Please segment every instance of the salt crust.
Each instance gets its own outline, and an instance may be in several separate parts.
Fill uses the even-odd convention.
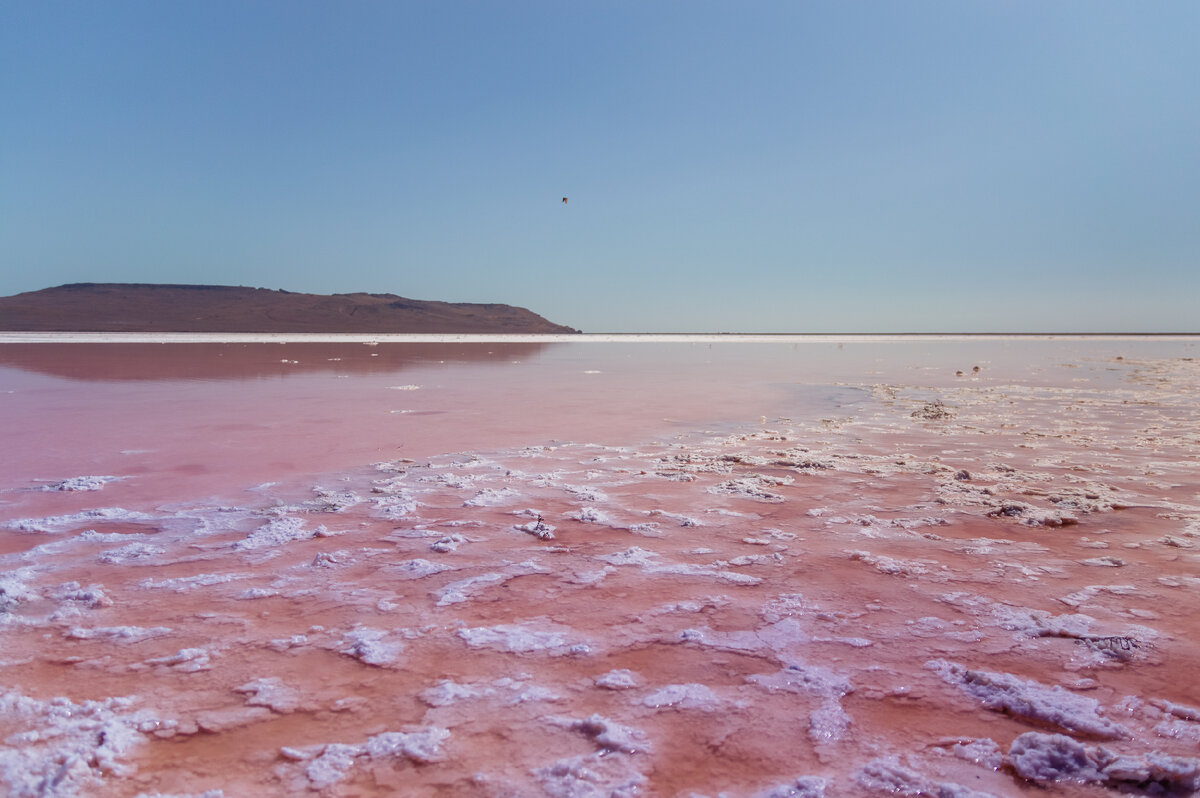
[[[493,489],[489,488],[480,491],[473,497],[463,502],[463,507],[498,507],[511,505],[521,498],[521,494],[510,488]]]
[[[684,563],[663,563],[659,554],[637,547],[632,547],[624,551],[605,555],[597,555],[595,559],[616,566],[638,566],[646,573],[711,577],[734,584],[743,585],[756,585],[762,582],[762,578],[722,569],[714,565],[707,566]]]
[[[639,684],[639,679],[635,673],[627,669],[616,669],[597,677],[594,681],[595,685],[603,689],[616,691],[636,688]]]
[[[1004,764],[1004,755],[999,746],[995,741],[989,738],[965,739],[960,738],[950,741],[944,750],[955,757],[994,771],[999,770]]]
[[[598,752],[593,754],[558,760],[551,764],[533,771],[546,794],[552,798],[641,798],[648,779],[635,768],[629,756],[617,753]]]
[[[164,547],[147,543],[135,541],[114,549],[107,550],[97,555],[97,560],[102,563],[113,565],[124,565],[147,560],[162,555],[166,551]]]
[[[852,724],[851,718],[841,705],[840,699],[854,690],[848,678],[822,666],[815,666],[798,663],[791,663],[781,671],[771,674],[755,674],[747,677],[747,681],[760,686],[771,692],[783,691],[810,694],[818,698],[820,702],[816,708],[811,711],[809,719],[809,737],[815,745],[834,743],[845,738]]]
[[[41,489],[45,491],[78,492],[92,492],[100,490],[108,483],[125,479],[125,477],[115,476],[78,476],[44,485]]]
[[[272,519],[244,539],[234,544],[234,550],[245,551],[263,548],[273,548],[294,541],[328,536],[342,533],[329,531],[323,525],[311,530],[306,528],[306,522],[299,518],[286,516]]]
[[[544,523],[539,516],[539,520],[531,521],[522,525],[514,525],[513,528],[531,535],[541,540],[553,540],[555,537],[554,532],[556,527],[552,525]]]
[[[341,513],[366,501],[365,499],[354,492],[349,490],[338,491],[315,487],[313,499],[303,502],[301,506],[301,511],[324,513]]]
[[[956,783],[936,782],[921,775],[915,771],[900,764],[896,757],[882,757],[869,762],[856,773],[854,779],[863,788],[872,792],[896,796],[937,796],[937,798],[996,798],[992,794],[976,791]]]
[[[784,496],[772,489],[780,486],[792,484],[794,480],[790,477],[773,477],[761,474],[752,473],[741,477],[724,481],[707,489],[709,493],[720,495],[728,495],[741,498],[773,503],[784,502]]]
[[[950,577],[948,569],[931,560],[902,560],[861,550],[852,550],[846,552],[851,560],[864,562],[883,574],[906,577],[919,576],[923,577],[928,581],[947,581]]]
[[[72,602],[83,606],[89,609],[98,609],[113,606],[114,601],[106,595],[101,585],[92,584],[85,588],[75,581],[71,581],[50,589],[46,594],[51,598],[63,602]],[[0,593],[4,592],[0,586]]]
[[[1156,751],[1137,755],[1120,755],[1102,746],[1087,746],[1066,735],[1028,732],[1014,739],[1009,754],[1009,761],[1016,773],[1023,778],[1043,785],[1063,781],[1099,784],[1112,789],[1151,795],[1191,795],[1200,789],[1200,759],[1169,756]]]
[[[437,553],[446,553],[454,551],[463,544],[469,542],[466,537],[457,533],[453,533],[442,537],[430,545],[430,550]]]
[[[390,574],[406,579],[415,579],[422,578],[446,571],[454,570],[453,566],[433,562],[425,559],[417,558],[387,565],[386,568]]]
[[[1019,718],[1054,726],[1067,731],[1079,732],[1103,739],[1127,738],[1131,736],[1127,729],[1101,716],[1099,701],[1075,694],[1057,685],[1050,687],[1008,674],[971,670],[959,664],[942,660],[931,660],[925,666],[936,673],[945,681],[958,687],[969,695],[981,701],[986,708],[1006,713]]]
[[[1094,617],[1081,613],[1055,615],[1045,611],[1013,606],[966,592],[954,592],[938,595],[937,600],[976,617],[991,616],[991,621],[1000,628],[1014,632],[1024,637],[1057,637],[1073,639],[1087,644],[1093,655],[1092,661],[1096,664],[1112,660],[1130,660],[1151,645],[1159,635],[1154,629],[1140,625],[1130,624],[1104,629]],[[1106,586],[1091,586],[1059,600],[1074,608],[1088,601],[1098,593],[1111,592],[1120,595],[1147,595],[1131,586],[1110,585]]]
[[[345,633],[344,640],[336,649],[341,653],[356,659],[368,665],[379,667],[392,667],[397,665],[405,646],[400,640],[388,639],[390,632],[383,630],[360,627]]]
[[[553,716],[546,719],[551,724],[578,732],[591,739],[605,752],[619,752],[627,754],[645,753],[651,749],[644,732],[618,723],[598,714],[594,713],[586,718],[579,719],[557,716]]]
[[[120,508],[98,508],[73,514],[31,519],[19,519],[8,522],[5,526],[10,529],[21,532],[46,533],[57,533],[72,528],[91,523],[104,523],[124,521],[141,522],[158,520],[157,516],[135,511],[131,511]]]
[[[22,603],[34,599],[38,596],[37,592],[29,587],[26,580],[30,579],[37,570],[32,567],[25,567],[6,572],[0,573],[0,616],[12,612]]]
[[[575,511],[568,513],[567,517],[582,523],[599,525],[617,528],[617,522],[608,513],[593,507],[583,507]]]
[[[567,484],[559,484],[558,487],[569,494],[574,498],[580,501],[589,502],[605,502],[609,500],[609,497],[601,491],[591,486],[583,486]]]
[[[249,588],[235,595],[234,598],[240,600],[252,600],[269,598],[281,595],[279,590],[267,588]]]
[[[200,588],[252,578],[253,574],[243,573],[222,573],[220,574],[200,574],[188,577],[177,577],[158,580],[152,579],[147,579],[138,583],[138,587],[142,589],[163,589],[181,593],[186,592]]]
[[[531,560],[514,564],[503,572],[491,572],[452,582],[430,593],[437,599],[437,606],[446,606],[468,601],[487,588],[498,585],[520,576],[552,573],[550,569],[535,561]]]
[[[557,701],[563,699],[560,694],[531,682],[526,674],[519,678],[503,677],[492,681],[463,684],[444,679],[433,687],[428,688],[420,693],[420,700],[432,708],[440,708],[466,701],[496,698],[505,706],[514,706],[530,702]]]
[[[689,528],[700,527],[704,525],[694,517],[661,509],[654,509],[646,512],[647,516],[665,518],[675,522],[679,527]]]
[[[278,714],[288,714],[297,710],[300,705],[300,694],[295,690],[287,686],[278,677],[266,677],[256,679],[235,688],[235,692],[245,695],[247,705],[254,706],[263,706]]]
[[[206,671],[211,669],[211,651],[203,648],[184,648],[169,656],[146,659],[142,665],[159,669],[188,673]],[[135,669],[137,665],[130,668]]]
[[[714,712],[720,711],[728,706],[728,702],[718,697],[716,693],[706,685],[697,683],[687,683],[683,684],[670,684],[653,691],[642,698],[640,704],[655,709],[675,709]]]
[[[153,728],[158,723],[147,710],[134,710],[135,698],[125,697],[76,703],[61,697],[43,701],[27,697],[13,691],[0,692],[0,717],[20,720],[28,730],[8,736],[0,747],[0,779],[7,788],[8,798],[40,798],[47,795],[68,796],[87,794],[100,787],[108,776],[125,777],[132,775],[136,769],[126,758],[144,739],[141,729]]]
[[[133,626],[119,626],[117,627],[101,627],[91,628],[75,627],[65,633],[66,638],[80,640],[91,640],[98,639],[116,643],[131,644],[172,634],[173,630],[168,627],[152,627],[148,628]]]
[[[373,505],[377,516],[391,520],[398,520],[410,516],[416,512],[419,505],[406,491],[400,491],[395,494],[379,497],[374,500]]]
[[[779,785],[762,792],[755,794],[754,798],[824,798],[827,782],[823,778],[811,776],[803,776],[790,783]]]
[[[503,624],[487,627],[465,628],[458,630],[458,634],[471,648],[483,648],[512,653],[544,653],[555,656],[586,654],[592,652],[588,640],[578,636],[572,628],[555,623],[543,617],[516,624]]]
[[[343,780],[359,761],[385,761],[400,758],[420,765],[443,761],[446,757],[441,745],[450,737],[449,729],[433,726],[410,726],[404,731],[380,733],[369,738],[362,744],[331,743],[300,748],[284,747],[280,752],[283,759],[302,764],[303,782],[296,778],[287,763],[276,767],[277,774],[285,778],[298,792],[308,788],[322,791]]]

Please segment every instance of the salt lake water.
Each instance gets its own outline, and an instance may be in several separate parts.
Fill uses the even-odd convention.
[[[0,349],[0,781],[10,795],[835,796],[886,794],[1002,795],[1191,792],[1200,784],[1200,689],[1194,684],[1200,556],[1200,339],[1185,337],[468,337],[281,339],[80,338],[10,335]]]

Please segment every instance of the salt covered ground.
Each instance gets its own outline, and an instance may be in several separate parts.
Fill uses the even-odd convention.
[[[0,473],[0,792],[13,796],[547,796],[1192,795],[1200,784],[1200,386],[1200,340],[730,342],[208,345],[0,345],[0,409],[5,460]]]

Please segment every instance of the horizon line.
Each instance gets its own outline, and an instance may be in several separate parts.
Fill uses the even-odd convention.
[[[974,340],[1200,340],[1200,332],[1009,332],[799,333],[403,333],[383,333],[137,332],[64,331],[0,331],[0,344],[43,343],[356,343],[369,344],[396,343],[520,343],[527,342],[564,343],[576,342],[585,343],[687,342],[696,343],[738,342],[805,342],[818,343]]]

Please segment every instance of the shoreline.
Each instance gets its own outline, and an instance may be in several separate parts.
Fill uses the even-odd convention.
[[[586,333],[564,334],[545,333],[503,334],[471,333],[452,334],[436,333],[417,334],[301,333],[91,332],[38,332],[0,331],[0,344],[59,343],[159,343],[352,343],[371,344],[394,343],[755,343],[870,343],[968,341],[1200,341],[1200,333],[910,333],[888,334],[867,333],[809,334],[785,333]]]

